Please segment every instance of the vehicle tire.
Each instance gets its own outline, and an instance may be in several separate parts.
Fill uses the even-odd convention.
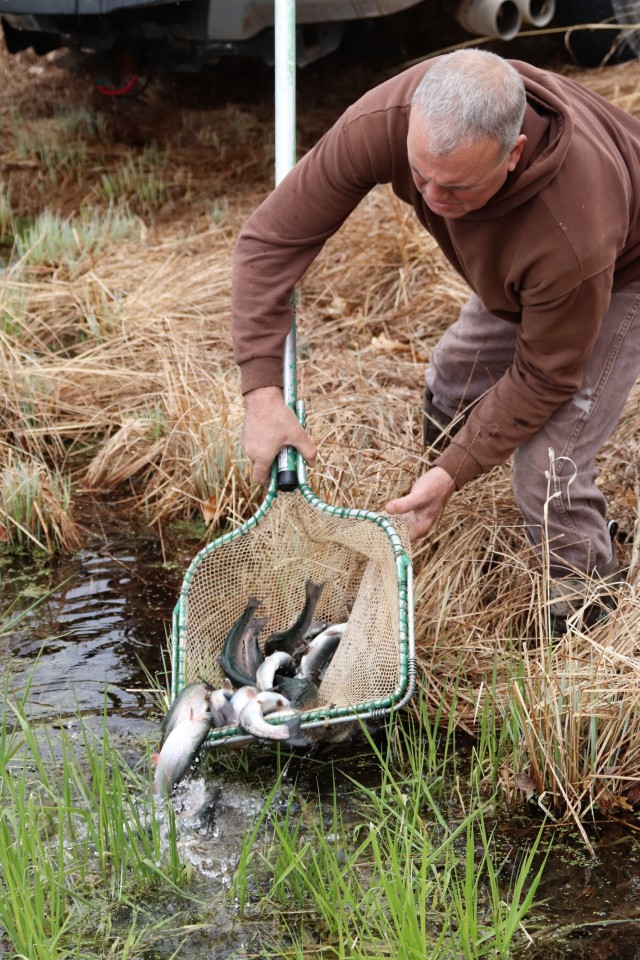
[[[575,25],[591,23],[631,24],[640,22],[640,0],[578,0],[563,0],[561,7],[561,25],[569,28],[565,36],[565,45],[577,64],[586,67],[595,67],[607,64],[619,63],[640,56],[640,32],[636,29],[625,30],[605,29],[570,29]]]

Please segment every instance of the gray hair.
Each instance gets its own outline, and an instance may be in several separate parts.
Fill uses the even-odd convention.
[[[412,97],[411,106],[418,111],[428,128],[430,150],[436,155],[446,154],[468,141],[495,140],[501,145],[501,160],[514,148],[521,129],[526,103],[526,96],[523,80],[514,67],[501,57],[485,50],[459,50],[441,57],[428,69]]]

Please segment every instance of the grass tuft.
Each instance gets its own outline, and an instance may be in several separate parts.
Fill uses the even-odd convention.
[[[95,938],[96,928],[110,928],[109,916],[132,898],[139,899],[152,890],[179,891],[187,875],[178,850],[174,813],[170,805],[163,811],[156,807],[147,782],[129,768],[109,741],[105,714],[99,736],[93,735],[80,719],[80,740],[75,742],[63,727],[56,731],[32,727],[23,710],[29,690],[16,702],[5,679],[4,716],[0,734],[0,899],[0,923],[16,954],[35,960],[52,960],[87,955],[83,946]],[[138,919],[135,914],[124,940],[129,951],[140,936],[135,930]],[[108,947],[109,933],[105,933],[99,950]]]

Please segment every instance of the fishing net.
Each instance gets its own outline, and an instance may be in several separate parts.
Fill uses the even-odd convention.
[[[319,705],[302,716],[302,726],[321,726],[359,716],[380,717],[409,698],[414,676],[412,624],[411,574],[406,531],[380,514],[327,506],[301,487],[293,493],[278,493],[244,526],[208,546],[194,559],[185,578],[174,621],[174,696],[187,683],[203,678],[216,687],[222,684],[223,674],[217,659],[229,630],[241,615],[251,594],[261,599],[260,617],[269,617],[263,636],[290,627],[304,607],[306,581],[324,584],[314,618],[331,624],[347,622],[347,627],[321,683]],[[233,727],[212,731],[212,741],[236,734]]]

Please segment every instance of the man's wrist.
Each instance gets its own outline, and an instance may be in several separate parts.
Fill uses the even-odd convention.
[[[282,401],[282,391],[280,387],[276,386],[266,386],[256,388],[244,394],[245,410],[254,410],[258,408],[272,400],[278,400]]]
[[[283,361],[273,357],[266,358],[257,357],[239,364],[241,387],[241,392],[245,394],[266,386],[282,387],[283,381]]]

